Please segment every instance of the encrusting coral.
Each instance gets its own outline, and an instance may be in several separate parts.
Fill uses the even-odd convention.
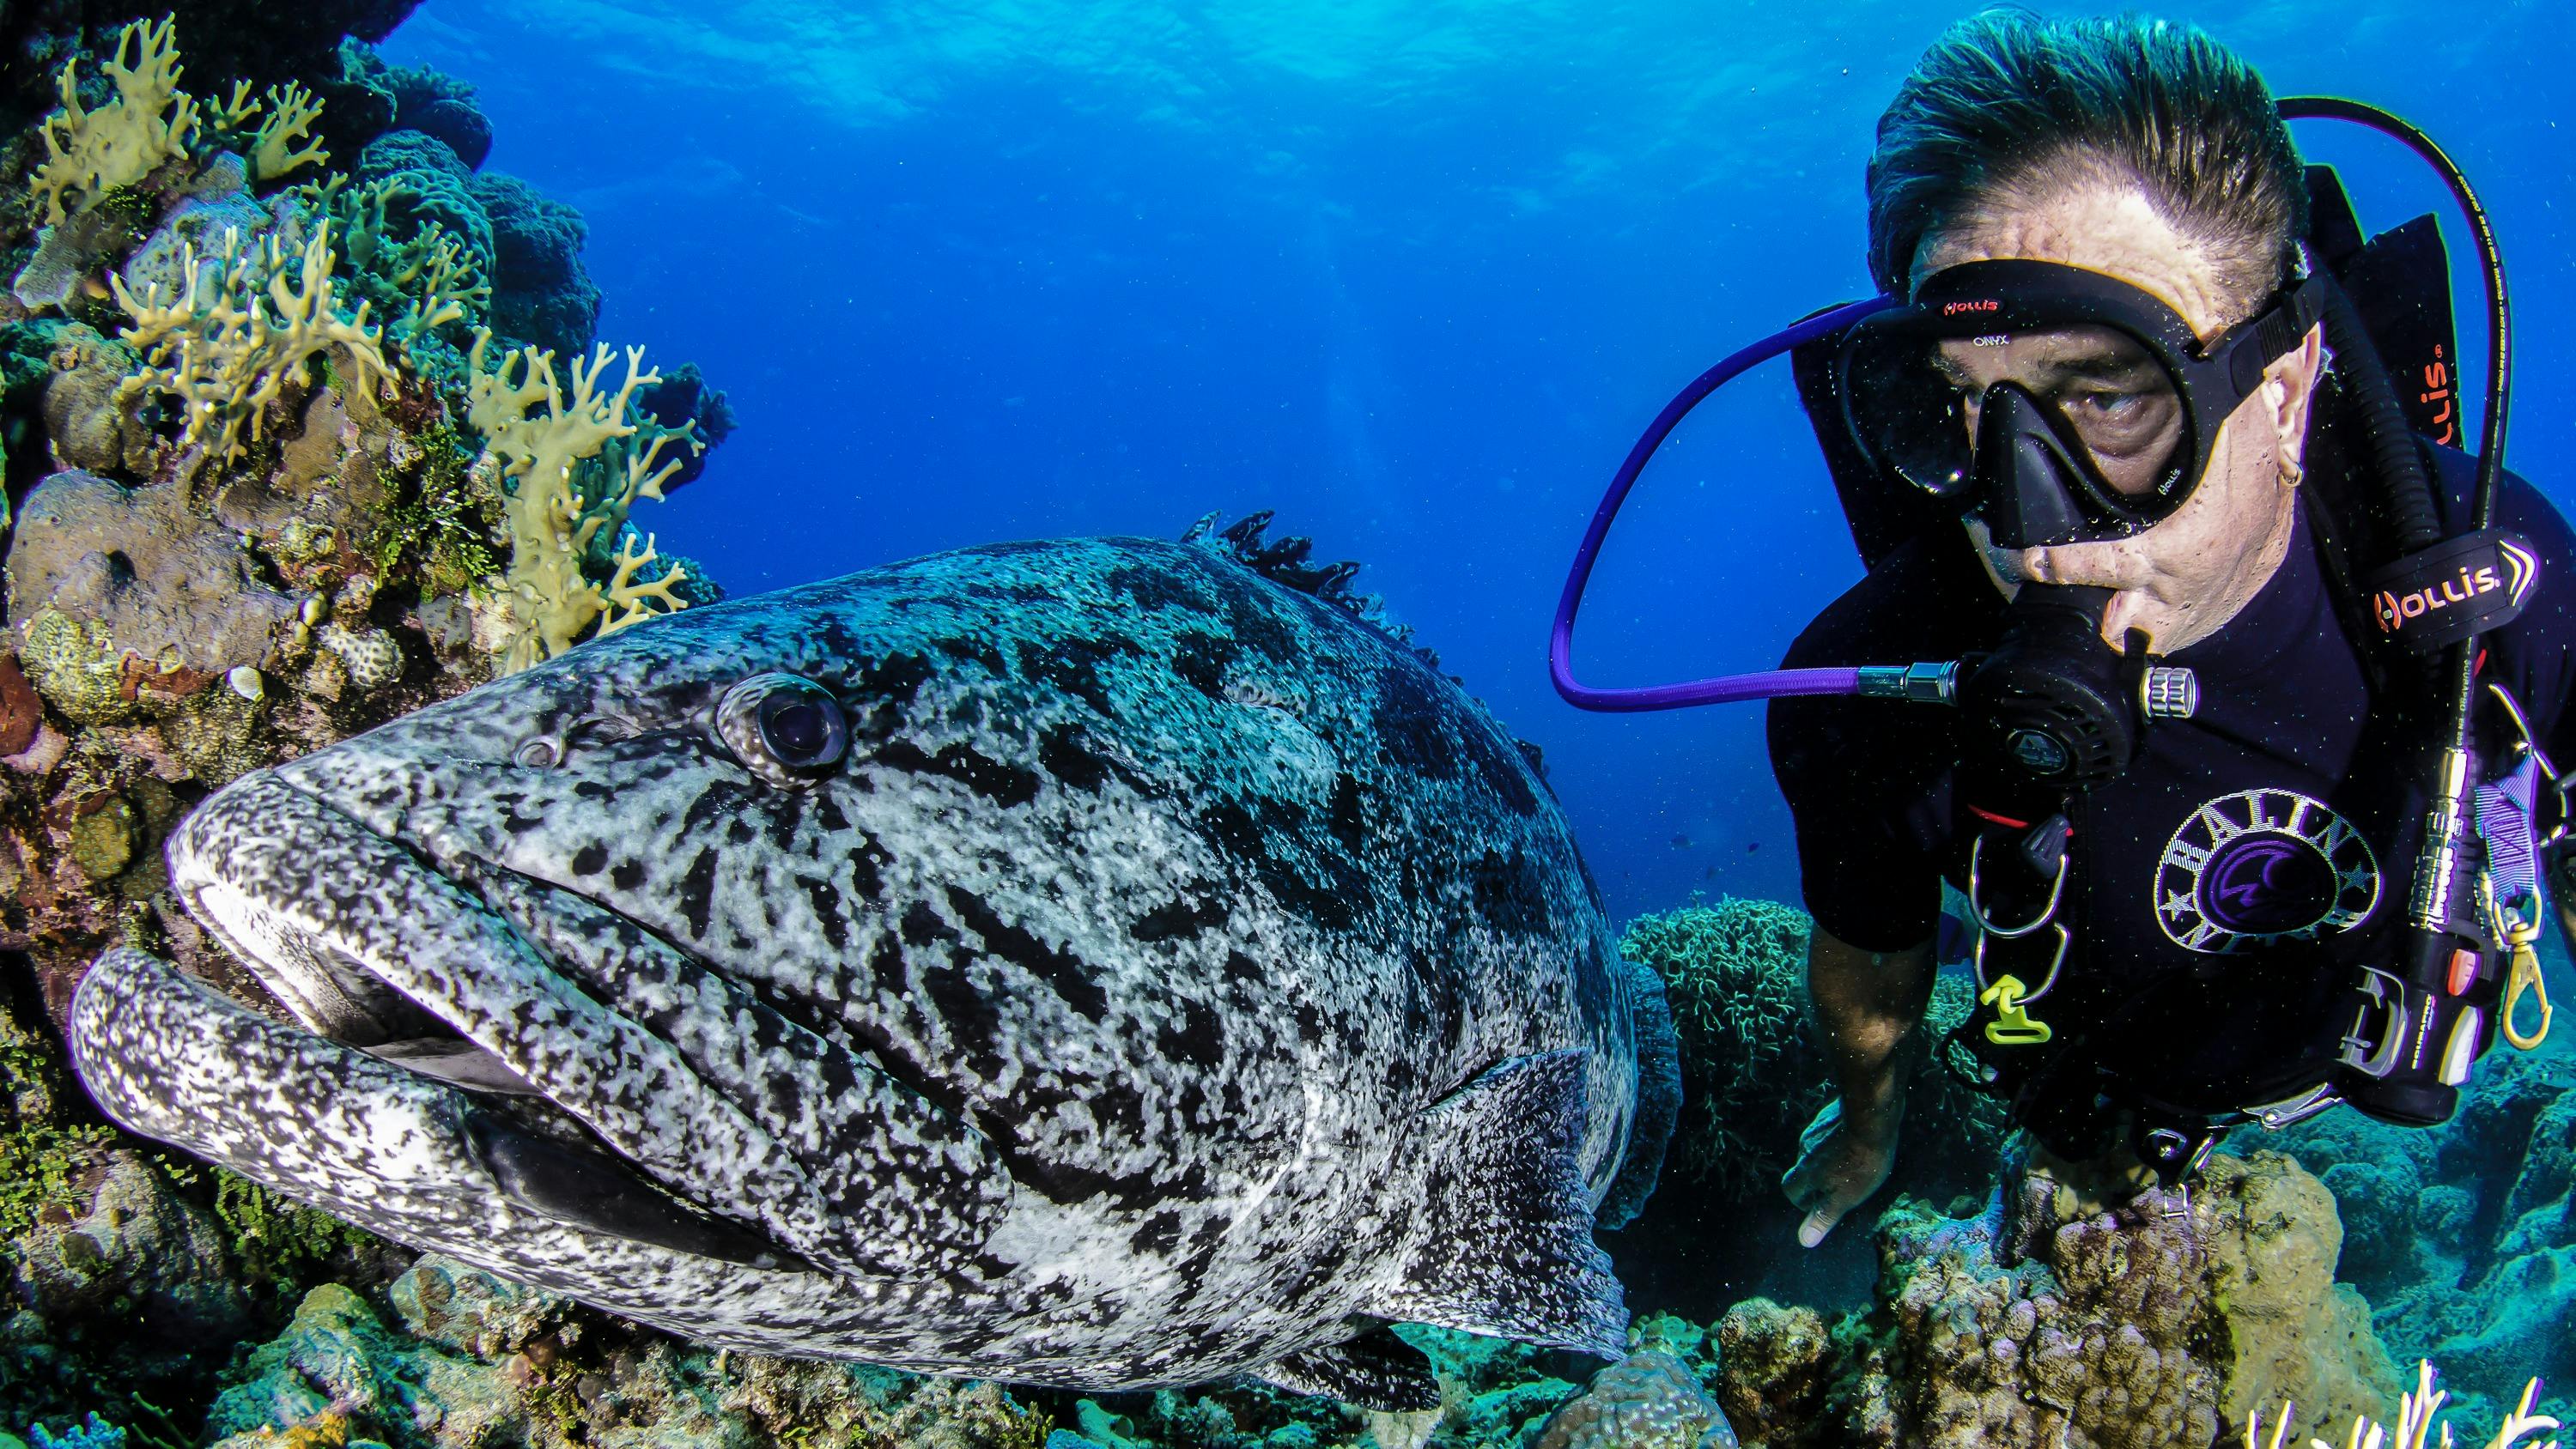
[[[2315,1179],[2279,1153],[2212,1158],[2204,1184],[2188,1193],[2150,1192],[2108,1211],[2093,1208],[2045,1173],[2023,1170],[1977,1216],[1955,1220],[1907,1202],[1884,1214],[1877,1233],[1881,1268],[1877,1307],[1829,1329],[1812,1310],[1740,1304],[1721,1328],[1725,1362],[1717,1396],[1749,1445],[1878,1445],[1925,1449],[2195,1449],[2283,1395],[2319,1405],[2338,1418],[2394,1395],[2398,1379],[2357,1294],[2332,1279],[2340,1238],[2330,1198]]]
[[[642,446],[607,453],[612,442],[633,437],[643,425],[629,417],[636,389],[659,381],[659,373],[642,368],[642,347],[627,349],[624,377],[614,394],[600,387],[612,355],[606,343],[571,364],[568,396],[549,353],[525,346],[488,373],[483,366],[490,333],[479,333],[469,356],[472,398],[467,419],[486,439],[486,453],[507,489],[512,555],[507,581],[513,621],[503,669],[514,671],[563,653],[588,632],[605,635],[660,613],[687,607],[685,569],[674,562],[649,579],[640,575],[659,559],[648,536],[640,545],[622,525],[636,498],[661,499],[663,484],[681,465],[661,453],[673,440],[698,450],[692,431],[655,431]],[[596,583],[584,572],[584,560],[602,537],[616,541],[610,578]]]

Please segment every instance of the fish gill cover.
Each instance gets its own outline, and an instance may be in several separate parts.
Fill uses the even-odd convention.
[[[2203,1443],[2281,1414],[2337,1437],[2355,1412],[2420,1429],[2431,1396],[2396,1365],[2430,1354],[2471,1418],[2536,1443],[2513,1401],[2529,1373],[2567,1374],[2571,1073],[2554,1055],[2490,1074],[2453,1128],[2424,1134],[2321,1121],[2218,1168],[2195,1195],[2111,1213],[2015,1171],[1988,1202],[1965,1190],[1992,1138],[1964,1112],[1948,1160],[1901,1167],[1902,1202],[1831,1282],[1760,1214],[1787,1120],[1817,1086],[1797,1036],[1798,913],[1757,901],[1680,902],[1692,883],[1786,893],[1759,809],[1691,820],[1674,849],[1633,853],[1641,755],[1558,745],[1559,783],[1622,913],[1654,903],[1613,954],[1669,982],[1695,1111],[1644,1221],[1602,1241],[1631,1287],[1621,1363],[1411,1323],[1342,1338],[1340,1354],[1220,1386],[1118,1392],[1018,1387],[735,1351],[664,1334],[452,1254],[417,1252],[102,1120],[70,1074],[59,1032],[78,980],[103,949],[144,948],[254,1011],[183,1019],[293,1051],[314,1040],[270,986],[366,981],[262,974],[192,914],[163,847],[217,790],[511,674],[521,689],[654,689],[728,634],[710,573],[662,548],[650,523],[744,585],[997,536],[1163,531],[1212,503],[1294,496],[1300,524],[1372,543],[1373,573],[1521,731],[1555,731],[1528,655],[1555,561],[1551,473],[1593,478],[1603,440],[1568,417],[1629,414],[1709,341],[1662,284],[1585,290],[1609,236],[1689,238],[1688,276],[1790,282],[1778,249],[1710,257],[1718,197],[1806,195],[1817,150],[1782,139],[1797,124],[1863,130],[1907,48],[1835,56],[1782,25],[1704,31],[1651,6],[1485,8],[1425,21],[1373,6],[1183,18],[1142,6],[841,16],[694,6],[451,8],[193,3],[166,12],[36,4],[0,9],[13,146],[1,214],[8,658],[0,659],[0,942],[10,953],[0,1013],[0,1444],[765,1442],[1041,1446]],[[1248,876],[1138,921],[1186,942],[1265,894],[1316,914],[1401,904],[1406,891],[1318,875],[1281,822],[1217,811],[1199,838],[1255,842]],[[1310,681],[1200,649],[1169,652],[1168,678],[1293,766],[1317,705]],[[962,971],[1055,972],[1078,999],[1067,946],[992,891],[935,892],[916,929]],[[1767,538],[1725,642],[1795,620],[1817,526],[1742,490],[1718,489],[1731,524]],[[747,227],[710,154],[751,162],[741,127],[808,136],[874,127],[860,209],[800,146]],[[1409,636],[1260,514],[1196,540],[1401,646]],[[656,990],[654,937],[768,928],[811,891],[751,892],[673,852],[684,886],[622,984]],[[1225,255],[1161,302],[1198,317],[1144,342],[1045,290],[1099,286],[1137,256]],[[1044,231],[1045,198],[905,180],[898,146],[926,173],[988,154],[1129,220],[1090,247]],[[1017,786],[960,726],[878,777],[979,813]],[[538,1162],[487,1132],[527,1198],[573,1217],[663,1201],[547,1175],[596,1138],[538,1132]],[[1455,725],[1385,735],[1406,758],[1515,779],[1512,737],[1460,703]],[[651,111],[636,77],[729,85],[729,54],[811,110]],[[432,1031],[390,1082],[531,1086],[516,1059]],[[1115,702],[1136,671],[1058,637],[997,673]],[[1195,404],[1232,376],[1297,404],[1173,410],[1118,437],[1085,423],[1161,376]],[[648,270],[645,195],[670,196],[724,246],[721,263]],[[780,389],[699,487],[734,413],[700,372],[628,347],[680,334],[729,385]],[[956,415],[987,392],[990,487],[897,491],[873,479],[958,477]],[[2471,26],[2406,61],[2435,77],[2509,53],[2544,74],[2550,51]],[[557,896],[484,880],[477,898],[565,947],[591,925]],[[1250,188],[1197,213],[1179,198],[1215,171],[1149,136],[1183,133],[1249,159]],[[1740,800],[1755,746],[1720,733],[1677,792]],[[1536,308],[1495,307],[1512,254],[1573,241],[1595,262],[1526,278]],[[1394,114],[1418,142],[1365,197],[1335,191]],[[1500,920],[1526,911],[1509,850],[1455,884]],[[1781,116],[1766,97],[1859,59],[1823,121]],[[1286,296],[1243,287],[1239,257],[1288,255],[1315,286]],[[1678,344],[1637,367],[1566,366],[1664,327]],[[747,997],[772,1032],[824,1020],[769,981]],[[1598,114],[1570,148],[1531,120],[1577,90]],[[1056,780],[1134,763],[1046,733]],[[658,749],[624,717],[549,750]],[[623,1232],[707,1233],[686,1191]],[[855,437],[885,449],[856,490],[825,484]],[[1854,5],[1843,33],[1895,34],[1920,18]],[[1320,128],[1278,106],[1293,94],[1338,98]],[[1148,1212],[1121,1241],[1145,1253],[1175,1229]],[[723,319],[694,331],[646,322],[646,306]],[[1407,379],[1458,376],[1462,357],[1486,386],[1449,394]],[[547,92],[525,71],[605,59]],[[1298,486],[1323,475],[1357,481],[1362,501]],[[1062,843],[1038,833],[1009,853],[1043,864]],[[953,304],[966,283],[1001,289],[981,312]],[[1015,361],[990,377],[961,360],[979,347]],[[1557,870],[1540,913],[1575,911]],[[1323,386],[1277,388],[1313,355]],[[1420,698],[1453,701],[1426,658]]]

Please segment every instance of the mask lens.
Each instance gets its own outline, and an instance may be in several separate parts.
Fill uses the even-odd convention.
[[[1961,498],[1972,474],[1973,404],[1963,385],[1943,372],[1943,357],[1929,339],[1872,332],[1865,326],[1854,338],[1846,357],[1841,387],[1854,436],[1877,464],[1937,499]]]
[[[1857,331],[1846,355],[1843,384],[1854,435],[1878,463],[1936,498],[1964,495],[1974,471],[1973,442],[1985,390],[2000,382],[2015,382],[2064,419],[2091,464],[2087,504],[2106,523],[2132,524],[2170,510],[2183,494],[2186,415],[2175,380],[2145,346],[2118,329],[2094,325],[1985,333],[1928,332],[1898,325]]]

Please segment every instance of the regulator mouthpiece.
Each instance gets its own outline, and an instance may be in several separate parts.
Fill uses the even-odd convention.
[[[1972,736],[1995,764],[2034,784],[2065,791],[2088,789],[2118,777],[2136,757],[2150,720],[2187,718],[2198,709],[2197,679],[2188,668],[2155,663],[2146,654],[2143,632],[2132,632],[2129,651],[2114,649],[2099,632],[2113,591],[2091,586],[2023,584],[2006,611],[2002,641],[1994,652],[1963,663],[1958,700],[1972,721]]]

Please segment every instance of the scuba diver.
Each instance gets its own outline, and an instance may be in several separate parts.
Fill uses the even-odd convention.
[[[1824,311],[1725,360],[1672,401],[1624,463],[1579,550],[1551,640],[1556,685],[1576,705],[1622,711],[1767,698],[1773,770],[1793,815],[1811,937],[1806,982],[1834,1093],[1783,1183],[1810,1247],[1887,1179],[1901,1134],[1907,1065],[1922,1048],[2010,1104],[2040,1166],[2114,1194],[2189,1183],[2223,1132],[2253,1121],[2275,1128],[2342,1104],[2411,1126],[2442,1122],[2498,1034],[2528,1049],[2548,1028],[2535,946],[2565,807],[2553,759],[2576,759],[2576,536],[2548,501],[2501,466],[2511,355],[2504,277],[2484,211],[2450,159],[2409,125],[2352,100],[2271,98],[2255,70],[2198,30],[2142,20],[2052,19],[2006,10],[1963,20],[1932,45],[1881,119],[1867,175],[1870,271],[1882,295]],[[1571,671],[1571,625],[1608,524],[1665,434],[1716,386],[1785,351],[1869,572],[1805,628],[1777,671],[1630,690],[1587,687]],[[2301,167],[2286,120],[2356,120],[2403,141],[2444,176],[2478,243],[2490,341],[2483,437],[2465,453],[2447,257],[2429,216],[2366,241],[2331,169]],[[1973,973],[1977,1009],[1941,1042],[1924,1042],[1924,1016],[1944,958]],[[1945,910],[1961,923],[1957,954],[1940,950]]]

